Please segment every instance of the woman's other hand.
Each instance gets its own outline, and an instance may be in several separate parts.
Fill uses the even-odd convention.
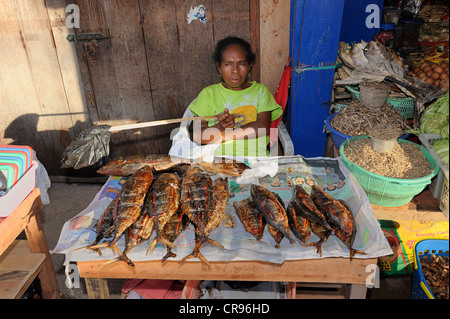
[[[227,128],[234,128],[235,124],[234,119],[234,115],[232,115],[230,114],[228,109],[225,109],[223,113],[218,116],[218,119],[220,124],[224,129]]]

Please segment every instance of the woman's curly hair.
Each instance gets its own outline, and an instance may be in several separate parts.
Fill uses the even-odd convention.
[[[246,41],[240,38],[236,37],[228,37],[221,40],[217,43],[213,57],[216,64],[220,65],[222,61],[223,55],[223,53],[229,45],[239,45],[243,48],[246,53],[247,58],[247,62],[251,65],[255,62],[256,58],[256,55],[252,52],[250,44]]]

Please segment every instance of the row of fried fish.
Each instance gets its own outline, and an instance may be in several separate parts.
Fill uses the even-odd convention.
[[[277,194],[257,185],[251,185],[251,197],[233,203],[236,213],[247,231],[258,240],[262,239],[265,226],[267,223],[269,232],[275,240],[277,249],[285,236],[291,243],[295,242],[290,233],[291,231],[295,237],[303,246],[315,246],[318,253],[322,254],[322,243],[327,241],[328,237],[334,233],[346,246],[350,252],[350,260],[356,253],[366,254],[352,247],[356,233],[356,224],[349,208],[344,201],[338,200],[316,186],[312,186],[311,195],[300,185],[295,186],[293,198],[285,209],[282,199]],[[307,244],[312,232],[319,237],[319,241]]]
[[[181,262],[193,257],[197,257],[209,267],[209,263],[200,252],[201,245],[208,243],[221,247],[223,246],[208,238],[211,232],[220,224],[225,212],[225,207],[229,197],[228,178],[219,178],[212,182],[211,173],[221,173],[233,176],[242,172],[242,167],[235,163],[182,163],[183,178],[176,172],[165,171],[154,181],[153,171],[161,171],[171,169],[179,166],[181,162],[175,162],[164,156],[153,156],[146,159],[137,158],[113,161],[98,172],[113,175],[131,175],[125,182],[116,198],[109,205],[99,220],[97,226],[97,236],[94,243],[86,248],[100,252],[100,248],[111,247],[120,255],[109,263],[122,260],[133,266],[135,265],[127,256],[131,249],[142,242],[147,241],[155,234],[149,245],[147,252],[152,252],[158,242],[165,245],[168,251],[161,261],[176,255],[171,250],[174,242],[187,227],[190,221],[194,226],[196,241],[195,247],[192,253],[184,258]],[[125,248],[123,252],[118,249],[116,241],[125,233]],[[100,244],[105,239],[109,240]]]
[[[107,263],[123,260],[134,267],[134,264],[127,256],[131,249],[141,243],[149,240],[155,234],[146,252],[152,252],[158,242],[166,246],[167,253],[162,260],[176,256],[172,251],[174,242],[190,223],[194,225],[196,243],[192,253],[182,259],[181,263],[195,256],[210,268],[209,261],[200,253],[200,248],[207,243],[220,247],[221,244],[209,238],[212,231],[217,228],[224,217],[225,209],[229,196],[228,180],[222,177],[212,182],[211,173],[221,173],[237,177],[245,167],[238,163],[188,163],[176,161],[166,156],[157,155],[140,158],[135,157],[111,162],[98,171],[103,174],[127,176],[131,175],[124,184],[120,192],[104,212],[97,225],[97,236],[94,243],[89,248],[100,252],[100,248],[112,247],[120,256]],[[350,251],[350,259],[357,253],[364,253],[351,248],[356,232],[356,226],[350,211],[346,206],[315,186],[310,196],[301,186],[296,186],[294,197],[286,209],[277,194],[257,185],[251,185],[251,198],[234,203],[235,210],[246,230],[261,240],[266,223],[269,232],[275,239],[277,247],[285,236],[291,243],[295,242],[290,233],[290,230],[302,245],[309,246],[314,245],[321,254],[321,244],[333,233],[346,244]],[[164,172],[154,181],[153,172],[182,167],[182,177],[175,172]],[[125,248],[123,252],[118,249],[116,241],[125,233]],[[312,231],[321,239],[317,243],[306,244]]]

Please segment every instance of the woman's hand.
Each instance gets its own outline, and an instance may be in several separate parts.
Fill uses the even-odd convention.
[[[210,143],[218,144],[230,140],[250,138],[255,138],[269,134],[271,119],[271,112],[262,112],[257,114],[257,121],[249,123],[238,129],[234,129],[234,116],[229,114],[229,110],[225,109],[224,113],[218,116],[219,123],[218,123],[212,127],[208,127],[208,123],[202,119],[201,124],[201,129],[199,130],[194,129],[193,137],[195,142],[200,145],[204,145]]]
[[[226,108],[223,113],[224,114],[219,115],[218,118],[220,124],[224,129],[227,128],[234,128],[235,124],[234,119],[234,115],[232,115],[230,114],[228,109]]]

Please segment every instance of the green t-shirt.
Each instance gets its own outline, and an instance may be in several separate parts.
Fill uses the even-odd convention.
[[[203,116],[220,114],[227,108],[231,114],[236,114],[235,121],[235,127],[238,128],[248,123],[256,121],[257,117],[257,113],[271,111],[271,120],[273,121],[279,118],[282,114],[282,108],[276,102],[272,94],[264,84],[251,81],[251,86],[243,90],[236,91],[225,88],[221,83],[211,85],[203,89],[198,96],[189,106],[192,112],[197,116]],[[269,136],[261,136],[255,139],[242,140],[233,140],[222,143],[222,147],[218,147],[215,153],[216,156],[226,155],[231,156],[264,156],[268,155],[267,146],[269,142]],[[217,123],[217,119],[209,119],[207,125],[212,126]]]

